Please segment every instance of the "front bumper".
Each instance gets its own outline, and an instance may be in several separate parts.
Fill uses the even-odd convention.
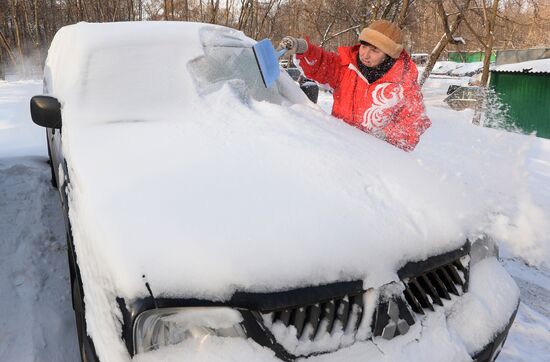
[[[350,361],[464,361],[489,362],[494,360],[502,347],[515,317],[519,304],[519,290],[514,281],[495,258],[488,258],[471,267],[469,291],[444,308],[439,307],[433,312],[427,313],[404,335],[397,336],[391,340],[385,340],[380,336],[328,354],[308,358],[306,362]]]
[[[442,306],[434,306],[434,310],[417,317],[416,323],[405,333],[388,340],[380,336],[358,341],[348,346],[329,353],[309,355],[307,361],[343,361],[412,360],[435,361],[447,360],[460,361],[468,361],[472,359],[479,361],[491,361],[498,353],[506,337],[517,310],[519,299],[519,291],[512,279],[494,258],[489,258],[471,266],[469,291]],[[232,350],[236,351],[235,360],[275,360],[282,355],[275,347],[280,345],[256,339],[239,339],[224,338],[223,344],[230,355]],[[208,347],[210,342],[201,345],[199,349],[193,347],[192,343],[183,343],[174,347],[170,353],[180,357],[184,355],[191,360],[201,360],[211,358],[211,353],[218,353],[219,341],[212,340],[216,343]],[[138,355],[140,361],[153,360],[158,357],[159,350]],[[249,345],[247,356],[239,354],[244,350],[243,343]],[[241,347],[232,349],[233,343]],[[258,330],[256,334],[262,335],[262,331]],[[295,360],[304,360],[307,358],[298,358]],[[163,353],[163,360],[168,357]]]

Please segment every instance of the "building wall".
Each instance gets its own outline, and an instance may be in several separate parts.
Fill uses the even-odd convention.
[[[533,60],[544,59],[550,58],[550,48],[531,48],[533,49],[513,50],[503,50],[497,51],[496,60],[496,66],[521,62]]]

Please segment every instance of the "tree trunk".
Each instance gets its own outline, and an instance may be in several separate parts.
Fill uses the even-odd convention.
[[[10,47],[7,39],[1,31],[0,32],[0,40],[2,43],[3,47],[6,51],[13,65],[13,66],[17,66],[17,62],[12,50],[11,47]]]
[[[427,79],[430,75],[432,70],[442,53],[446,46],[448,45],[449,41],[447,34],[444,34],[439,41],[432,51],[430,55],[429,60],[423,72],[419,81],[420,88],[422,87]],[[462,17],[459,15],[450,29],[452,35],[456,31],[461,21]]]
[[[494,42],[494,28],[496,20],[496,16],[498,11],[498,0],[493,0],[493,2],[490,16],[486,17],[486,21],[485,48],[483,64],[483,69],[481,81],[481,87],[487,89],[488,84],[490,60],[492,53]],[[481,118],[486,101],[486,95],[476,109],[473,118],[472,123],[478,125],[481,123]],[[483,11],[486,11],[485,7]]]
[[[128,0],[128,20],[133,21],[135,20],[135,11],[134,6],[135,8],[134,1],[132,0]]]
[[[209,23],[214,24],[216,24],[219,7],[219,0],[210,0],[210,5],[211,17],[210,15]]]
[[[20,28],[18,19],[17,14],[18,3],[17,0],[14,0],[12,4],[12,18],[15,36],[15,42],[19,57],[19,59],[21,67],[23,74],[26,74],[26,71],[24,62],[24,58],[21,39]]]
[[[0,49],[0,80],[4,80],[5,78],[5,74],[3,58],[3,51],[1,47]]]
[[[44,40],[42,36],[42,31],[41,33],[38,19],[39,18],[38,11],[38,0],[33,0],[33,5],[34,29],[36,33],[36,44],[38,48],[42,53],[42,51]]]
[[[229,26],[229,18],[231,11],[231,7],[232,7],[229,0],[226,0],[225,13],[225,26]]]
[[[481,86],[487,87],[487,84],[489,76],[489,66],[495,39],[494,34],[494,29],[496,20],[496,16],[498,11],[498,6],[499,0],[493,0],[492,11],[487,28],[486,36],[486,40],[485,42],[487,45],[485,52],[483,66],[483,71],[481,81]]]
[[[184,4],[185,10],[184,8],[185,14],[185,21],[189,21],[190,20],[189,15],[189,7],[188,0],[184,0]]]
[[[407,17],[410,4],[410,0],[403,0],[399,16],[397,20],[398,25],[401,27],[405,24],[406,18]]]

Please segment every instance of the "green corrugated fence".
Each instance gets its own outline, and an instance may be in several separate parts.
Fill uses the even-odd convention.
[[[509,106],[508,117],[508,121],[512,123],[528,133],[536,131],[537,136],[550,139],[550,73],[526,73],[496,72],[492,71],[490,85],[494,89],[502,103]]]

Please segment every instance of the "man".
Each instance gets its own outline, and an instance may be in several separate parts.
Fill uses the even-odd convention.
[[[305,76],[322,84],[327,84],[334,89],[332,115],[405,151],[412,151],[419,141],[420,135],[432,124],[425,114],[421,91],[417,83],[418,71],[407,52],[403,50],[400,28],[392,22],[377,19],[362,31],[359,37],[359,44],[351,47],[340,47],[337,53],[330,52],[310,43],[308,39],[285,37],[280,44],[280,48],[287,48],[289,54],[296,54],[295,63],[302,68]]]

